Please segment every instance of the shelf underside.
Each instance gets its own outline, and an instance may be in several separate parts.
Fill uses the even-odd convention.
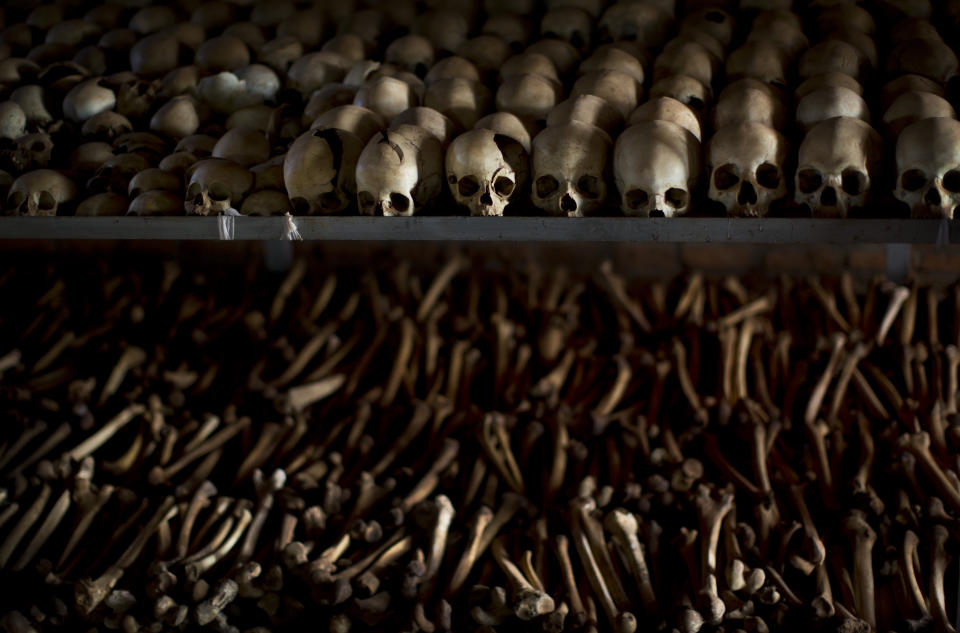
[[[533,218],[529,217],[497,218],[437,217],[377,218],[367,217],[296,217],[295,223],[302,240],[389,242],[393,241],[472,242],[731,243],[754,244],[885,244],[890,243],[943,245],[960,243],[960,220],[870,219],[837,219],[597,218]],[[220,218],[119,217],[97,218],[56,217],[49,218],[10,217],[0,219],[0,240],[221,240],[232,233]],[[287,234],[287,220],[282,217],[231,217],[233,240],[283,240]]]

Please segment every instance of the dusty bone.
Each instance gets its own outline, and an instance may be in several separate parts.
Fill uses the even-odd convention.
[[[110,439],[129,422],[146,411],[146,407],[140,404],[134,404],[127,407],[118,414],[99,428],[96,432],[72,449],[64,454],[68,459],[79,461],[92,454]]]
[[[21,540],[25,537],[34,524],[40,517],[51,492],[49,484],[44,484],[35,500],[24,512],[0,546],[0,568],[6,568],[7,564]]]
[[[623,212],[628,215],[661,215],[668,217],[685,214],[691,203],[691,192],[695,189],[699,173],[699,143],[693,135],[678,125],[665,121],[645,121],[632,126],[619,135],[615,145],[613,162],[616,185],[621,195]]]
[[[552,612],[556,607],[552,597],[532,585],[517,566],[510,560],[503,543],[504,536],[494,540],[492,544],[492,553],[495,560],[509,580],[514,591],[513,599],[514,603],[513,610],[517,617],[525,621],[531,620],[544,614]]]
[[[659,617],[659,608],[645,556],[644,549],[637,536],[639,526],[635,516],[631,513],[621,508],[617,508],[607,515],[604,524],[611,533],[614,541],[639,587],[639,590],[644,607],[644,615],[656,621]]]

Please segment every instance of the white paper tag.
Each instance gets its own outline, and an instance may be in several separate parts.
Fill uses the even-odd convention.
[[[221,240],[233,240],[235,233],[235,218],[241,215],[238,211],[232,208],[227,208],[218,218],[218,224],[219,236]]]

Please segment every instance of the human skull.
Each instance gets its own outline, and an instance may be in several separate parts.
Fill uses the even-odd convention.
[[[367,108],[379,114],[389,120],[411,107],[418,105],[418,98],[408,83],[397,78],[386,76],[381,76],[369,81],[359,88],[354,99],[354,105]]]
[[[451,56],[439,61],[430,67],[424,78],[424,82],[428,85],[439,80],[449,78],[461,78],[478,82],[482,80],[480,71],[475,63],[464,57],[458,56]]]
[[[489,111],[492,99],[489,91],[483,83],[463,78],[453,77],[436,80],[427,87],[423,104],[448,117],[461,129],[469,129],[482,117]]]
[[[598,23],[601,39],[608,41],[628,40],[636,42],[645,49],[654,49],[663,45],[673,24],[673,17],[661,8],[652,3],[644,2],[630,2],[622,0],[609,6],[602,15]]]
[[[578,121],[590,124],[600,128],[613,138],[624,125],[624,117],[620,112],[604,99],[592,94],[581,94],[557,104],[547,117],[547,127],[565,124],[571,121]]]
[[[509,112],[516,115],[530,125],[539,126],[544,122],[558,100],[557,88],[555,84],[545,77],[535,74],[523,74],[513,76],[504,81],[497,90],[495,97],[497,110]]]
[[[439,141],[430,133],[414,126],[402,125],[394,129],[378,133],[367,143],[358,160],[356,172],[359,211],[365,215],[410,216],[432,203],[442,190],[443,172],[443,156]]]
[[[468,209],[472,216],[502,216],[507,205],[513,200],[524,195],[528,184],[529,156],[519,142],[507,136],[498,134],[489,129],[472,129],[455,138],[446,152],[445,167],[449,188],[457,204]]]
[[[717,130],[708,146],[707,153],[710,178],[708,197],[724,206],[729,216],[750,217],[762,217],[768,214],[771,204],[787,196],[787,186],[783,167],[788,151],[786,139],[776,130],[760,122],[749,122]]]
[[[798,74],[804,79],[828,72],[839,72],[852,76],[861,83],[869,66],[867,58],[857,47],[848,42],[837,39],[828,39],[812,46],[801,56],[798,66]]]
[[[650,99],[669,97],[679,101],[689,107],[700,117],[705,117],[707,109],[712,100],[712,95],[709,87],[691,77],[680,75],[674,75],[660,79],[653,84],[650,91]]]
[[[175,192],[179,192],[182,187],[182,176],[159,168],[150,168],[136,174],[129,182],[127,192],[130,198],[134,198],[144,192],[160,190]]]
[[[482,72],[494,74],[502,64],[512,53],[508,44],[497,36],[481,34],[463,42],[456,51],[457,55],[472,62]]]
[[[726,73],[729,81],[745,78],[753,78],[782,89],[787,88],[786,69],[788,61],[785,52],[774,43],[766,40],[755,40],[746,43],[731,53],[726,62]]]
[[[609,136],[598,127],[578,121],[570,121],[563,124],[547,128],[536,136],[533,141],[532,168],[534,181],[532,194],[533,204],[550,215],[566,215],[572,217],[584,217],[601,209],[606,201],[611,172],[610,158],[613,143]]]
[[[625,118],[636,108],[643,91],[642,85],[638,83],[634,77],[621,71],[611,70],[600,70],[585,74],[576,81],[570,94],[571,98],[586,94],[592,94],[602,98],[612,105]]]
[[[653,68],[655,80],[666,77],[677,75],[683,75],[693,77],[705,85],[711,85],[713,77],[713,60],[709,52],[703,45],[691,40],[684,41],[680,40],[675,44],[668,44],[656,58]]]
[[[816,217],[846,217],[852,208],[864,208],[868,200],[872,183],[879,174],[882,163],[882,138],[866,123],[856,118],[839,117],[820,122],[808,132],[799,148],[795,187],[795,199],[797,203],[807,205]]]
[[[589,13],[579,7],[557,7],[546,12],[540,23],[540,32],[543,37],[561,39],[569,43],[581,52],[589,49],[592,38],[594,19]]]
[[[392,119],[390,123],[391,128],[401,125],[411,125],[423,128],[433,134],[441,144],[445,151],[455,134],[455,124],[451,119],[432,108],[421,106],[408,109]]]
[[[517,116],[507,112],[496,112],[480,119],[473,128],[478,129],[486,129],[491,130],[497,134],[504,135],[520,143],[529,155],[531,148],[531,140],[529,132],[523,123]]]
[[[953,50],[939,38],[935,40],[927,39],[911,39],[900,44],[891,51],[886,60],[887,72],[892,75],[916,74],[929,78],[939,83],[944,84],[958,74],[958,59]]]
[[[287,152],[283,162],[283,181],[293,208],[298,215],[332,214],[344,212],[353,204],[357,194],[355,174],[357,162],[364,143],[352,132],[331,128],[321,128],[308,131],[296,139]]]
[[[25,216],[55,216],[59,207],[74,200],[78,191],[74,182],[59,172],[47,169],[40,169],[23,174],[14,181],[9,190],[7,200],[7,210]]]
[[[91,196],[78,205],[75,214],[78,217],[96,217],[121,216],[126,215],[129,203],[126,196],[112,192],[104,192]]]
[[[387,46],[384,57],[384,61],[404,68],[423,78],[434,62],[435,53],[433,45],[430,40],[421,35],[408,34],[395,39]]]
[[[245,197],[239,210],[242,215],[257,216],[283,215],[291,210],[291,203],[286,194],[280,191],[267,189],[255,192]]]
[[[621,207],[626,216],[661,216],[670,217],[686,213],[689,209],[693,192],[700,170],[700,144],[690,132],[677,124],[666,121],[643,121],[628,128],[617,138],[614,150],[614,172],[616,185],[621,197]]]
[[[495,35],[507,42],[510,46],[518,49],[524,47],[531,39],[534,28],[530,21],[525,17],[512,12],[490,13],[481,28],[481,33]]]
[[[694,111],[687,105],[671,97],[659,97],[650,100],[636,108],[631,114],[628,121],[628,125],[633,125],[642,121],[663,120],[675,123],[686,129],[700,142],[702,142],[701,125]]]
[[[215,158],[223,158],[247,167],[263,162],[270,156],[270,145],[265,135],[258,130],[238,127],[230,129],[218,140],[212,151],[211,156]]]
[[[181,198],[176,193],[164,190],[154,190],[142,193],[134,198],[129,204],[126,214],[132,216],[177,216],[182,215],[183,209]]]
[[[645,74],[643,65],[638,59],[628,52],[613,45],[606,45],[599,48],[589,57],[581,62],[578,68],[578,74],[581,75],[597,71],[612,70],[623,72],[634,77],[641,86],[645,80]]]
[[[895,197],[910,206],[912,217],[923,218],[952,218],[960,201],[960,122],[947,118],[932,118],[915,122],[904,129],[897,140],[896,149],[897,182],[894,192]]]
[[[944,98],[928,92],[906,92],[896,99],[885,112],[883,116],[884,128],[889,139],[896,139],[904,128],[913,123],[922,119],[943,117],[948,118],[956,118],[954,109],[950,103]]]
[[[692,31],[707,33],[718,41],[725,50],[732,42],[735,22],[732,16],[719,6],[706,6],[694,11],[690,11],[683,20],[680,27],[680,35]]]
[[[551,59],[560,74],[565,75],[571,72],[580,60],[580,53],[573,45],[566,41],[561,39],[552,39],[548,38],[535,42],[524,50],[529,53],[539,53],[544,55]]]
[[[126,192],[130,181],[136,174],[149,168],[150,164],[144,156],[134,153],[121,153],[110,158],[100,165],[96,170],[93,177],[87,183],[87,189],[94,191],[114,191],[120,193]]]
[[[106,84],[105,80],[96,78],[84,81],[73,87],[63,100],[63,113],[67,118],[77,122],[82,122],[100,112],[111,110],[117,105],[117,95]]]
[[[93,116],[86,120],[81,128],[81,132],[83,136],[99,136],[109,139],[113,139],[127,133],[133,132],[133,126],[127,117],[112,111],[104,111]]]
[[[0,139],[0,168],[14,173],[18,173],[47,167],[51,160],[54,144],[50,135],[45,133],[35,133],[22,136],[14,140]]]
[[[452,53],[466,40],[470,30],[470,23],[466,16],[452,8],[430,10],[418,16],[413,26],[413,32],[425,36],[434,46],[438,51]]]
[[[869,107],[861,96],[848,88],[840,87],[826,87],[811,92],[803,97],[797,104],[796,121],[804,131],[808,130],[821,121],[840,116],[857,118],[869,122],[870,118]]]
[[[7,139],[14,139],[20,137],[25,133],[27,118],[25,113],[19,104],[11,100],[0,102],[0,138]]]
[[[539,75],[557,84],[558,90],[561,82],[556,68],[551,59],[540,53],[523,53],[514,56],[507,60],[500,69],[500,77],[501,81],[513,76],[531,73]]]
[[[241,201],[254,185],[254,175],[247,169],[240,165],[224,159],[211,158],[199,161],[189,168],[184,176],[188,184],[183,208],[188,214],[201,215],[219,215]]]
[[[907,74],[899,77],[885,84],[882,89],[881,94],[881,100],[882,106],[885,110],[891,106],[893,102],[903,94],[910,92],[927,92],[942,97],[945,95],[945,90],[940,84],[929,78],[914,74]]]
[[[741,80],[724,90],[714,109],[713,116],[714,129],[720,129],[728,126],[751,121],[761,122],[776,129],[782,129],[785,119],[785,110],[781,101],[772,95],[772,91],[754,87],[746,80]]]
[[[794,99],[799,100],[816,90],[829,87],[842,87],[851,90],[859,95],[863,96],[863,88],[857,80],[850,76],[839,72],[832,71],[813,76],[807,79],[796,88],[794,92]]]

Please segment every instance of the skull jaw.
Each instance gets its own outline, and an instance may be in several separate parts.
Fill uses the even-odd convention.
[[[187,214],[206,216],[215,216],[223,214],[230,206],[230,199],[220,200],[216,200],[210,197],[206,192],[203,192],[192,200],[185,201],[184,207]]]

